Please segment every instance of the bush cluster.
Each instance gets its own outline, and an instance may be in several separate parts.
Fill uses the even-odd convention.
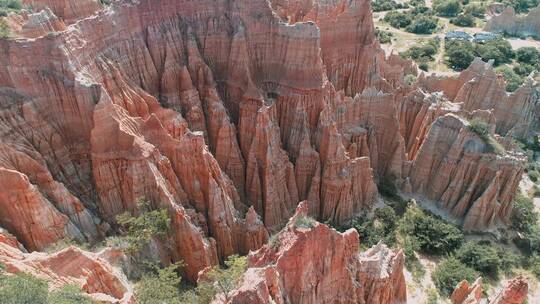
[[[439,16],[448,17],[455,17],[461,12],[462,8],[460,1],[456,0],[436,0],[434,1],[433,2],[433,9],[435,13]]]
[[[390,11],[392,10],[408,8],[408,4],[397,3],[396,1],[392,0],[374,0],[376,1],[372,1],[372,8],[374,12]]]
[[[453,252],[460,247],[464,240],[464,236],[461,230],[454,225],[448,223],[434,215],[428,214],[417,206],[411,204],[399,222],[398,227],[399,233],[409,239],[413,244],[413,248],[418,248],[421,252],[438,255],[449,254]]]
[[[170,228],[170,218],[166,209],[152,210],[148,202],[143,199],[141,199],[138,203],[139,214],[135,216],[128,212],[126,212],[116,217],[118,223],[124,232],[121,236],[111,240],[121,246],[126,246],[128,251],[136,252],[140,250],[150,242],[155,237],[162,237],[166,236]]]
[[[482,44],[475,43],[468,41],[458,40],[448,41],[445,46],[445,52],[448,59],[448,66],[456,70],[462,70],[468,67],[475,57],[480,57],[485,61],[494,60],[494,65],[498,66],[505,63],[510,63],[515,55],[509,42],[502,38],[498,38]]]
[[[186,289],[181,284],[182,279],[178,274],[178,268],[182,266],[181,264],[175,264],[165,267],[160,267],[155,265],[146,273],[141,278],[135,285],[135,296],[138,304],[155,304],[159,303],[178,304],[209,304],[217,294],[221,294],[227,299],[231,291],[236,288],[242,275],[246,268],[247,263],[246,258],[233,255],[226,260],[224,267],[215,266],[205,274],[205,279],[201,281],[195,289]]]
[[[469,14],[460,14],[453,18],[449,22],[457,26],[466,27],[474,27],[475,25],[475,19],[473,15]]]
[[[407,51],[400,53],[403,58],[410,58],[414,60],[419,66],[423,70],[427,72],[428,68],[427,66],[428,62],[434,61],[435,57],[439,50],[440,42],[438,38],[433,38],[426,40],[422,41],[410,47]]]
[[[92,304],[91,299],[78,286],[70,285],[66,285],[59,289],[49,291],[49,285],[47,281],[40,279],[28,274],[22,273],[10,275],[0,272],[0,302],[8,304]]]
[[[513,7],[517,13],[527,13],[530,9],[535,7],[539,5],[540,4],[540,0],[503,0],[502,3]]]
[[[17,12],[21,10],[22,8],[22,4],[21,0],[0,0],[0,17],[3,17],[8,15],[8,13],[13,12]]]
[[[441,294],[447,297],[451,295],[454,289],[462,280],[466,280],[469,282],[473,282],[479,275],[479,273],[464,264],[455,257],[448,257],[437,266],[435,270],[432,274],[432,278],[435,285]]]
[[[472,131],[482,139],[486,145],[486,152],[491,153],[500,154],[504,153],[505,149],[490,133],[488,124],[480,119],[476,118],[471,120],[468,128]]]
[[[407,12],[392,11],[387,13],[383,20],[388,23],[393,27],[398,28],[402,28],[409,32],[419,34],[429,34],[433,33],[437,29],[438,23],[437,18],[432,16],[430,11],[427,7],[423,6],[421,7],[414,7],[411,11]]]
[[[375,34],[381,44],[386,44],[391,43],[391,38],[392,40],[393,34],[392,33],[387,31],[381,30],[378,28],[375,29]]]

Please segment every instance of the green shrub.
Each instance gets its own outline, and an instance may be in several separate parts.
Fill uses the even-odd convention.
[[[18,11],[22,9],[22,2],[19,0],[0,0],[0,9],[3,9],[11,11]]]
[[[504,0],[501,2],[505,4],[508,6],[512,6],[518,14],[519,13],[526,13],[532,8],[537,7],[540,2],[539,0]]]
[[[376,209],[372,218],[368,218],[364,216],[353,219],[349,224],[340,228],[340,232],[350,228],[355,228],[358,232],[360,236],[362,246],[369,247],[375,245],[381,241],[389,246],[394,246],[396,242],[395,230],[398,217],[397,216],[393,208],[389,207],[385,207]]]
[[[434,283],[440,294],[449,297],[457,285],[459,283],[463,280],[467,280],[469,282],[473,282],[479,275],[476,271],[469,267],[464,264],[457,259],[453,257],[449,257],[437,266],[435,270],[432,274],[432,278]]]
[[[535,210],[534,204],[532,199],[524,195],[518,190],[516,195],[514,199],[513,211],[511,217],[511,224],[512,228],[520,232],[524,232],[531,231],[531,228],[537,223],[538,219],[538,215]]]
[[[7,23],[2,19],[0,19],[0,39],[4,38],[4,39],[9,37],[11,32],[9,27]]]
[[[439,296],[436,289],[430,288],[427,292],[427,300],[426,304],[438,304],[439,302]]]
[[[412,22],[412,18],[409,14],[401,12],[395,11],[389,11],[385,16],[383,20],[388,23],[393,27],[398,28],[403,28],[411,24]]]
[[[494,61],[494,65],[498,66],[504,63],[510,63],[514,57],[514,52],[511,45],[506,39],[502,38],[498,38],[487,42],[483,44],[477,44],[476,50],[477,56],[481,57],[485,61],[493,59]]]
[[[486,10],[484,4],[472,3],[467,5],[466,5],[463,11],[464,11],[465,14],[471,15],[478,18],[484,18],[485,16],[485,12]]]
[[[197,295],[199,299],[199,303],[210,303],[216,294],[223,294],[226,300],[228,301],[229,293],[236,288],[247,266],[246,258],[235,255],[229,257],[225,263],[225,268],[223,268],[216,266],[205,276],[208,278],[197,286]]]
[[[434,32],[436,30],[438,22],[437,18],[429,16],[421,15],[413,19],[411,23],[406,27],[406,31],[413,33],[420,34],[430,34]]]
[[[450,24],[451,23],[457,26],[466,27],[474,27],[475,25],[475,20],[473,16],[469,14],[459,14],[458,16],[450,20]]]
[[[527,63],[531,64],[534,63],[538,63],[538,60],[540,60],[540,52],[537,48],[533,47],[520,47],[516,52],[516,58],[518,62]]]
[[[126,230],[125,234],[119,237],[119,240],[125,242],[129,251],[139,251],[151,241],[155,237],[161,237],[166,236],[170,228],[170,218],[166,209],[154,210],[150,210],[150,205],[142,199],[138,204],[139,210],[139,216],[133,216],[127,212],[116,217],[118,223]]]
[[[312,218],[309,216],[308,216],[301,215],[297,217],[294,224],[296,228],[306,228],[310,229],[314,227],[316,225],[316,221]]]
[[[432,215],[428,215],[417,206],[411,203],[398,225],[398,232],[403,236],[409,238],[411,242],[415,243],[413,247],[417,247],[422,251],[429,254],[449,254],[461,246],[464,240],[464,236],[460,229],[455,226],[444,221]]]
[[[521,234],[518,238],[514,239],[514,243],[517,245],[520,250],[526,254],[540,254],[540,225],[535,224],[529,227],[527,231],[521,233]]]
[[[536,170],[529,170],[527,173],[532,182],[536,182],[540,181],[540,172]]]
[[[372,1],[372,8],[374,12],[389,11],[397,9],[407,8],[409,6],[406,4],[397,3],[397,2],[393,0],[374,0],[376,1]]]
[[[93,303],[90,297],[82,291],[82,290],[79,286],[71,285],[66,285],[61,288],[57,290],[51,292],[48,299],[48,303],[55,304],[91,304]]]
[[[504,66],[498,67],[495,71],[503,76],[507,83],[506,91],[510,92],[514,92],[516,90],[522,85],[524,81],[524,77],[519,76],[521,75],[516,74],[516,72],[507,66],[506,65]]]
[[[428,63],[426,62],[422,62],[418,64],[419,69],[420,69],[427,72],[429,69]]]
[[[410,86],[414,84],[416,82],[417,78],[417,77],[412,74],[408,74],[404,76],[404,82],[405,84]]]
[[[135,294],[138,303],[143,304],[175,303],[179,303],[181,298],[180,285],[181,279],[176,272],[179,266],[177,263],[164,268],[155,267],[154,270],[143,275],[140,281],[136,283]]]
[[[447,17],[454,17],[458,15],[461,11],[461,3],[457,0],[435,0],[433,3],[433,9],[436,13],[437,15]]]
[[[496,278],[501,267],[501,261],[496,247],[489,243],[467,242],[456,252],[455,256],[463,263],[468,266],[485,275],[489,275]]]
[[[529,263],[528,261],[530,271],[539,279],[540,279],[540,256],[536,255],[534,255],[529,259]]]
[[[391,43],[391,39],[393,36],[394,35],[390,32],[384,31],[377,28],[376,29],[375,34],[381,44],[386,44]]]
[[[470,120],[469,129],[472,131],[482,139],[486,145],[486,152],[491,153],[501,154],[504,152],[504,148],[496,140],[490,133],[488,124],[481,120],[477,118]]]
[[[500,266],[499,268],[501,272],[508,276],[515,276],[514,269],[520,266],[520,256],[519,256],[512,252],[502,247],[498,246],[497,250],[500,261]]]
[[[433,12],[432,11],[429,7],[425,6],[416,6],[418,7],[413,7],[408,13],[410,14],[413,19],[420,15],[431,16],[433,16]]]
[[[415,7],[426,6],[426,4],[425,0],[410,0],[408,3],[409,6]]]
[[[524,78],[528,76],[532,72],[536,69],[533,65],[528,64],[524,63],[518,63],[514,65],[513,70],[516,75],[521,77],[519,80],[520,83],[524,82]]]
[[[434,55],[436,55],[438,51],[437,47],[432,44],[426,43],[422,44],[416,44],[411,47],[405,52],[403,53],[403,57],[410,58],[417,60],[424,58],[428,61],[430,61],[434,60]]]
[[[48,282],[42,279],[37,278],[29,274],[21,273],[10,275],[3,273],[0,269],[0,302],[4,304],[91,304],[92,302],[88,295],[83,292],[80,287],[72,285],[66,285],[59,289],[49,292],[48,286]]]
[[[14,275],[0,275],[0,298],[3,304],[48,304],[48,284],[45,280],[39,279],[27,274],[22,273]]]
[[[419,247],[419,242],[413,237],[402,237],[401,240],[400,245],[403,249],[405,256],[405,266],[411,274],[413,278],[416,282],[421,282],[426,272],[424,267],[417,257],[415,252],[421,249]]]
[[[445,46],[445,53],[448,58],[448,66],[455,70],[459,71],[467,68],[471,64],[475,57],[474,47],[472,43],[468,41],[452,40],[454,41],[448,41]]]

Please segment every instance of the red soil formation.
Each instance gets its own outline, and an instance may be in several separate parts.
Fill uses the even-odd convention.
[[[173,230],[167,249],[171,261],[185,261],[187,278],[195,282],[198,272],[234,253],[246,254],[266,244],[270,232],[279,231],[304,199],[310,216],[339,225],[370,207],[379,199],[377,185],[392,183],[407,195],[425,202],[462,222],[467,229],[482,229],[508,221],[525,158],[508,148],[501,154],[491,152],[486,142],[468,128],[470,118],[482,118],[488,123],[493,137],[528,134],[538,126],[539,103],[532,80],[513,94],[505,94],[503,81],[495,75],[490,65],[477,61],[457,79],[420,76],[419,85],[404,85],[404,74],[414,70],[414,65],[392,56],[386,59],[375,38],[369,0],[244,1],[214,0],[119,0],[106,7],[93,0],[27,0],[38,10],[48,5],[44,11],[7,16],[15,38],[0,41],[0,226],[8,230],[29,250],[41,250],[63,238],[94,242],[101,239],[115,224],[115,215],[137,209],[136,202],[143,196],[155,208],[168,208]],[[341,259],[350,259],[355,237],[351,232],[331,238],[348,238]],[[392,298],[390,290],[368,292],[373,299]],[[252,270],[272,280],[272,271]],[[368,276],[369,286],[378,286],[379,279]],[[345,279],[359,300],[364,296]],[[386,248],[378,249],[386,255],[393,256]]]

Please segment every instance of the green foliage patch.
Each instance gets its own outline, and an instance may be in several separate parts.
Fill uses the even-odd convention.
[[[468,282],[472,282],[478,278],[479,274],[473,269],[467,266],[454,257],[449,257],[440,263],[432,274],[432,278],[434,283],[440,294],[446,296],[446,297],[450,296],[457,284],[463,280],[467,280]]]

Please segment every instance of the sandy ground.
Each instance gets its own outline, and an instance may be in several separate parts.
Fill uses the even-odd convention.
[[[419,254],[418,256],[420,263],[424,266],[425,272],[423,277],[420,282],[416,282],[413,277],[411,273],[406,269],[404,274],[407,284],[407,303],[415,303],[422,304],[427,303],[428,291],[431,289],[436,289],[434,284],[431,278],[432,272],[434,271],[438,261],[428,257]],[[450,303],[450,301],[446,299],[439,298],[437,303],[442,304]]]
[[[527,174],[523,174],[522,180],[521,180],[520,184],[520,188],[523,194],[528,196],[535,184],[529,178]],[[537,196],[533,198],[533,202],[535,206],[535,210],[539,213],[540,213],[540,197]]]
[[[533,47],[540,48],[540,41],[531,39],[529,38],[525,40],[516,38],[507,38],[507,41],[509,41],[513,48],[513,49],[517,49],[523,47]]]

